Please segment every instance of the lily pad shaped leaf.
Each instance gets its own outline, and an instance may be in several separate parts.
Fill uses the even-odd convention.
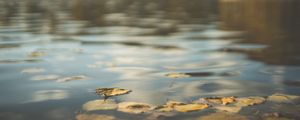
[[[87,79],[87,77],[83,75],[77,75],[79,76],[74,76],[62,78],[58,79],[57,82],[66,82],[78,80],[82,80]]]
[[[115,120],[116,118],[112,116],[105,115],[95,114],[80,114],[76,116],[76,120]]]
[[[239,98],[237,104],[235,105],[240,106],[249,106],[261,104],[265,102],[267,100],[265,98],[261,97],[248,97],[246,98]]]
[[[187,104],[183,105],[177,105],[173,108],[177,111],[182,112],[188,112],[202,110],[207,108],[210,106],[207,104]]]
[[[116,109],[118,105],[116,103],[113,99],[109,99],[105,100],[93,100],[88,102],[83,105],[83,110],[88,111],[103,110],[111,110]]]
[[[190,77],[190,75],[182,73],[170,73],[165,75],[168,77],[171,78],[186,78]]]
[[[300,99],[300,96],[290,95],[276,93],[272,95],[267,98],[268,101],[276,102],[281,103],[291,103],[293,100]]]
[[[155,107],[152,105],[145,103],[129,102],[121,102],[123,103],[119,103],[118,107],[118,111],[120,111],[128,113],[138,114],[147,112],[153,110]]]
[[[96,94],[106,96],[110,97],[108,96],[114,96],[127,94],[133,91],[125,89],[117,88],[97,88],[96,90]]]

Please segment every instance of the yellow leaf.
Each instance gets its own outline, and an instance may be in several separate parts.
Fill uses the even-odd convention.
[[[210,106],[207,104],[187,104],[183,105],[177,105],[173,108],[177,111],[182,112],[188,112],[202,110],[207,108]]]
[[[97,90],[96,88],[96,93],[100,95],[109,96],[115,96],[120,95],[127,94],[131,92],[131,90],[122,89],[118,88],[98,88]]]
[[[171,78],[185,78],[190,77],[190,75],[182,73],[170,73],[165,75],[168,77]]]
[[[249,97],[245,98],[240,98],[237,103],[236,105],[241,106],[250,106],[264,103],[265,102],[265,98],[261,97]]]
[[[299,96],[291,95],[289,95],[276,93],[272,95],[267,98],[267,100],[274,102],[283,103],[291,103],[292,101],[300,98]]]
[[[118,111],[120,111],[128,113],[138,114],[142,113],[147,112],[154,109],[154,106],[153,106],[149,104],[144,103],[128,102],[121,102],[123,103],[119,103],[118,107]]]

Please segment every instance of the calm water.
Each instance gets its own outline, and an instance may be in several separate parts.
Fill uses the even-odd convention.
[[[216,96],[266,96],[277,93],[300,95],[300,4],[298,0],[250,0],[222,1],[212,0],[154,0],[0,0],[0,119],[7,120],[63,120],[74,119],[77,114],[82,111],[82,105],[91,100],[100,99],[93,91],[100,87],[117,87],[130,89],[134,92],[127,95],[114,97],[118,102],[129,101],[150,103],[156,105],[164,104],[168,100],[174,100],[188,102],[195,100],[201,97]],[[146,115],[132,115],[114,111],[100,111],[99,113],[112,115],[124,119],[143,119]],[[188,114],[177,114],[173,119],[191,119],[213,111],[209,110],[202,112],[195,112]],[[56,79],[66,77],[80,75],[87,76],[85,80],[63,82],[57,82]],[[175,79],[166,77],[167,73],[186,73],[192,77]],[[300,119],[299,114],[287,114],[289,118]],[[27,72],[26,70],[35,68],[35,72]],[[249,111],[243,112],[243,114],[250,116]],[[294,113],[300,111],[298,107]]]

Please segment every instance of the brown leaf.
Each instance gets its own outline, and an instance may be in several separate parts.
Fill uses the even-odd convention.
[[[276,102],[281,103],[291,103],[292,101],[300,98],[299,96],[291,95],[289,95],[276,93],[272,95],[267,98],[268,101]]]
[[[256,105],[264,103],[266,99],[262,97],[249,97],[245,98],[239,98],[237,104],[235,105],[240,106],[249,106]]]
[[[173,108],[177,111],[182,112],[188,112],[202,110],[207,108],[210,106],[207,104],[187,104],[183,105],[177,105]]]
[[[127,94],[131,92],[131,90],[122,89],[118,88],[97,88],[96,90],[96,94],[100,95],[109,96],[114,96]]]
[[[121,102],[123,103],[119,103],[118,107],[118,111],[126,112],[129,113],[138,114],[142,113],[147,112],[154,109],[155,107],[149,104],[144,103],[128,102]]]

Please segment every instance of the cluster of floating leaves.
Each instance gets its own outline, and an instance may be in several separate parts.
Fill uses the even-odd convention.
[[[283,102],[292,101],[299,98],[299,96],[286,95],[282,94],[274,94],[266,98],[257,96],[243,97],[240,98],[236,97],[215,97],[201,98],[197,100],[190,103],[185,103],[177,101],[168,101],[163,105],[155,106],[147,103],[131,102],[125,102],[117,103],[112,99],[97,100],[93,100],[88,102],[83,105],[83,110],[87,111],[104,110],[117,110],[122,112],[134,114],[149,113],[153,113],[162,112],[162,113],[175,111],[180,112],[187,112],[198,111],[210,108],[215,109],[219,111],[230,113],[237,113],[244,107],[262,104],[268,100],[272,102]],[[107,96],[115,96],[119,95],[128,94],[131,90],[122,89],[118,88],[96,88],[96,93]],[[227,114],[222,114],[216,118],[220,118],[228,116]],[[214,118],[214,115],[208,116],[199,119]],[[237,116],[230,116],[237,119],[243,117]]]

